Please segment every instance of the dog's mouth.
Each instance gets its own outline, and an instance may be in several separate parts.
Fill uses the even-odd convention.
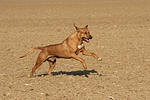
[[[83,40],[88,43],[90,42],[90,40],[84,37],[82,37]]]

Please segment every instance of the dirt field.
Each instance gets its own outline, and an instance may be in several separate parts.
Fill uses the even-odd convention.
[[[81,0],[41,0],[0,0],[0,44],[1,42],[0,51],[0,100],[77,100],[150,100],[150,0]],[[34,65],[40,51],[36,50],[28,56],[21,59],[19,57],[25,54],[35,47],[58,43],[62,42],[66,38],[75,31],[73,24],[74,22],[79,27],[83,27],[88,24],[89,25],[89,29],[93,38],[89,43],[85,43],[86,49],[95,53],[103,59],[102,61],[98,61],[94,58],[89,56],[84,56],[81,54],[78,55],[83,58],[88,66],[88,70],[85,70],[80,62],[73,59],[57,59],[57,64],[53,71],[53,76],[51,77],[46,74],[49,67],[48,63],[46,62],[39,68],[36,71],[33,78],[28,78],[32,68]]]

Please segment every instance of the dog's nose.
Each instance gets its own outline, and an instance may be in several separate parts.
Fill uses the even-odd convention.
[[[92,39],[93,37],[91,35],[89,39]]]

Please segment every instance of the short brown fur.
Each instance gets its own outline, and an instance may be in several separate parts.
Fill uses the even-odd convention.
[[[32,52],[37,49],[43,50],[39,53],[35,66],[32,69],[30,76],[30,78],[33,77],[33,74],[37,68],[41,65],[42,65],[43,62],[47,61],[49,62],[49,66],[50,66],[48,71],[47,73],[48,75],[52,75],[51,73],[55,66],[56,62],[56,58],[73,58],[81,62],[82,63],[84,68],[87,69],[87,67],[84,60],[76,55],[80,54],[78,53],[80,52],[84,55],[92,56],[98,60],[102,60],[102,59],[98,57],[95,53],[90,52],[86,50],[84,45],[83,41],[89,42],[89,39],[92,39],[92,37],[89,32],[88,27],[88,25],[87,24],[84,28],[80,28],[76,26],[75,27],[75,23],[74,26],[76,29],[77,30],[73,33],[66,39],[61,43],[53,45],[49,45],[44,47],[36,47],[33,49],[27,54],[19,58],[22,58],[27,56]]]

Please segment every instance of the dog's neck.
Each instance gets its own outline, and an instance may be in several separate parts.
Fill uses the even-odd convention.
[[[80,38],[80,33],[81,32],[77,31],[77,35],[79,42],[80,40],[80,45],[79,43],[78,48],[79,50],[83,48],[84,45],[82,40]]]
[[[83,48],[84,45],[83,42],[80,37],[80,32],[77,31],[73,33],[68,37],[69,42],[70,41],[74,41],[74,39],[78,40],[78,43],[76,40],[76,44],[75,44],[79,50]],[[71,45],[72,45],[72,44],[71,43]]]
[[[76,35],[81,44],[84,42],[82,41],[80,35],[80,31],[77,31],[77,35]]]

